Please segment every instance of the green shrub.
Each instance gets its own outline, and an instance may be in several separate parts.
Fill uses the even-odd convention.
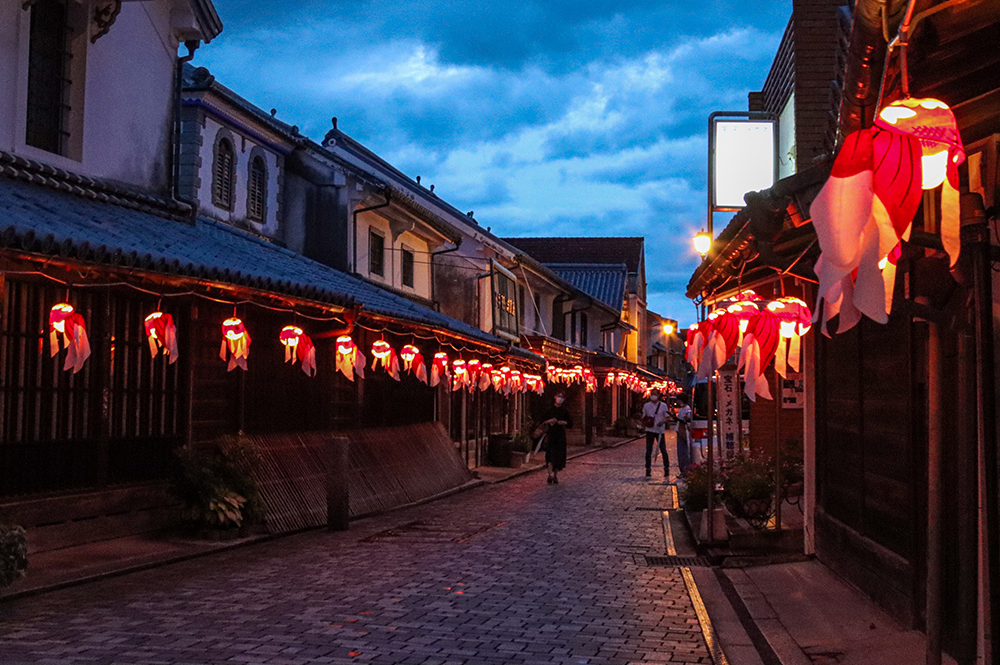
[[[706,464],[691,464],[683,475],[684,484],[679,493],[685,510],[692,511],[700,511],[707,508],[707,494],[709,485],[708,468]]]
[[[22,527],[15,525],[0,525],[0,587],[7,586],[24,576],[28,564],[26,534]]]
[[[186,504],[182,516],[191,526],[205,528],[226,528],[247,526],[263,520],[265,505],[252,475],[260,463],[257,451],[248,441],[239,437],[226,437],[208,444],[186,445],[178,449],[179,472],[174,482],[174,493]]]
[[[774,492],[774,462],[770,457],[740,454],[727,461],[724,470],[724,499],[727,507],[733,515],[745,519],[752,525],[759,528],[766,524],[772,512],[772,499]]]

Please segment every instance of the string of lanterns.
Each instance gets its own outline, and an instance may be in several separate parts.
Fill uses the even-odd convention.
[[[774,361],[776,373],[786,379],[789,368],[797,373],[801,366],[801,337],[811,329],[812,315],[806,303],[795,297],[782,297],[769,301],[764,301],[751,292],[744,292],[734,301],[723,302],[708,314],[707,319],[689,327],[686,342],[686,359],[695,369],[699,380],[712,376],[739,350],[737,371],[743,371],[744,393],[754,402],[758,396],[773,400],[764,371]]]

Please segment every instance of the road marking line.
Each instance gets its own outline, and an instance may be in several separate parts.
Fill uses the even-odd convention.
[[[689,567],[681,567],[680,570],[696,613],[703,636],[715,665],[730,665],[718,641],[708,613]],[[667,552],[671,556],[677,556],[670,519],[670,514],[667,510],[662,512]]]
[[[679,506],[679,500],[678,491],[676,485],[671,485],[671,491],[673,503],[673,508],[678,510]]]
[[[705,640],[715,665],[730,665],[718,641],[709,616],[690,569],[682,566],[681,571],[691,599]]]

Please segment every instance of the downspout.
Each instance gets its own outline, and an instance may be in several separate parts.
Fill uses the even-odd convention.
[[[839,134],[841,139],[852,132],[872,125],[877,110],[889,43],[902,21],[909,3],[905,0],[858,0],[854,10],[854,18],[848,54],[848,60],[839,118]]]
[[[184,45],[187,50],[187,55],[178,57],[176,63],[173,97],[172,150],[168,153],[170,161],[168,172],[170,179],[170,194],[175,200],[193,203],[181,197],[179,184],[180,168],[181,103],[184,65],[192,60],[196,51],[200,44],[200,40],[185,40]],[[192,211],[192,217],[197,213],[197,205],[195,204]]]
[[[352,252],[352,272],[358,275],[357,266],[357,221],[359,213],[367,212],[387,207],[391,204],[391,190],[387,188],[382,190],[382,194],[385,198],[385,202],[380,204],[364,208],[354,210],[352,214],[352,239],[353,243]]]

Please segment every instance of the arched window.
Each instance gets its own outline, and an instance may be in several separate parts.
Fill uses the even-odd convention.
[[[266,214],[267,182],[267,170],[264,158],[258,155],[253,157],[251,161],[248,182],[247,217],[251,220],[260,223],[264,223]]]
[[[228,138],[221,138],[216,141],[215,154],[215,159],[213,171],[213,203],[218,207],[231,211],[233,210],[233,201],[235,153],[232,141]]]

